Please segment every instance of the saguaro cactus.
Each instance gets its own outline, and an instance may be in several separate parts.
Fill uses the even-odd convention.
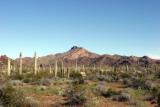
[[[128,73],[129,69],[128,65],[126,65],[126,66],[126,70]]]
[[[96,69],[96,66],[94,65],[93,70],[95,73]]]
[[[14,64],[12,71],[13,70],[15,73],[16,69],[15,65]]]
[[[52,67],[50,65],[49,71],[51,75],[52,73]]]
[[[64,77],[64,68],[63,59],[61,62],[61,76]]]
[[[9,57],[8,60],[8,64],[7,75],[10,76],[11,72],[11,61]]]
[[[75,72],[77,72],[78,68],[77,59],[76,60]]]
[[[57,77],[58,70],[57,59],[55,62],[55,77]]]
[[[21,76],[22,72],[22,53],[20,51],[19,60],[19,73]]]
[[[82,69],[82,71],[85,72],[85,66],[83,64]]]
[[[67,71],[67,77],[69,80],[70,76],[70,68],[68,66]]]
[[[34,74],[37,75],[37,55],[35,51],[34,60]]]

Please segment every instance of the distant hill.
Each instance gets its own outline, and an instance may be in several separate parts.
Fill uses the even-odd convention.
[[[38,59],[38,64],[41,65],[46,66],[50,66],[50,65],[54,66],[56,59],[59,63],[63,60],[65,66],[75,66],[76,60],[78,64],[79,65],[92,66],[96,65],[97,66],[119,66],[123,65],[138,66],[143,66],[141,67],[149,66],[160,65],[160,60],[158,60],[152,59],[146,56],[141,57],[131,56],[126,56],[114,55],[110,55],[104,54],[106,55],[101,55],[88,51],[88,50],[81,47],[75,46],[74,45],[71,49],[63,53],[59,53],[54,55],[52,54],[46,56],[40,57]],[[31,66],[33,63],[33,58],[29,57],[25,57],[24,59],[23,57],[23,64],[27,66]],[[19,59],[15,59],[14,61],[17,65],[19,60]],[[0,60],[2,63],[3,61],[3,56]],[[5,60],[6,58],[8,56],[5,56]]]

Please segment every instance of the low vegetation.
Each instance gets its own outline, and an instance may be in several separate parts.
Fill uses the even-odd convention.
[[[126,71],[116,70],[117,71],[105,69],[103,70],[95,69],[97,70],[90,69],[86,69],[85,72],[86,76],[82,75],[82,71],[76,71],[72,70],[68,76],[59,76],[62,75],[58,73],[57,77],[47,71],[43,71],[39,72],[36,76],[31,72],[26,71],[21,75],[15,72],[9,78],[5,73],[1,73],[0,78],[0,107],[101,107],[103,103],[104,107],[131,107],[160,107],[160,85],[159,72],[152,71],[148,72],[145,71],[141,72],[137,70],[137,72],[131,70]]]

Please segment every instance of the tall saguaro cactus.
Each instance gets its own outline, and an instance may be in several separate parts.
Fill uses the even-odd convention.
[[[83,64],[82,69],[82,71],[85,72],[85,66]]]
[[[34,60],[34,74],[37,75],[37,55],[35,51]]]
[[[23,74],[22,73],[22,53],[20,51],[19,59],[20,57],[19,64],[19,75]]]
[[[93,72],[97,71],[96,70],[96,67],[94,63]]]
[[[16,69],[15,64],[13,67],[13,70],[15,73]]]
[[[55,62],[55,77],[57,77],[58,69],[57,59]]]
[[[70,76],[70,68],[68,66],[67,71],[67,77],[69,80]]]
[[[76,60],[75,72],[77,72],[78,68],[77,59]]]
[[[11,72],[11,61],[9,57],[8,59],[8,66],[6,67],[8,67],[7,71],[7,75],[10,76]]]
[[[49,69],[49,73],[52,74],[52,67],[50,65]]]
[[[61,76],[64,77],[64,64],[62,59],[61,64]]]
[[[128,65],[126,65],[126,66],[126,70],[128,73],[129,69]]]

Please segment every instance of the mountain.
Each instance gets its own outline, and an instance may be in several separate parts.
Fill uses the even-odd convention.
[[[7,64],[8,57],[6,55],[2,55],[1,57],[0,55],[0,65],[5,64]]]
[[[100,56],[100,55],[90,52],[85,49],[81,47],[74,46],[68,51],[63,53],[59,53],[54,55],[49,55],[41,57],[38,59],[40,64],[45,65],[50,65],[48,64],[53,65],[54,65],[55,60],[60,61],[62,61],[63,59],[64,64],[68,66],[72,66],[75,62],[75,60],[79,60],[83,58],[88,59],[96,58]],[[87,61],[84,62],[87,63]]]
[[[126,56],[114,55],[110,55],[104,54],[106,55],[100,55],[89,51],[81,47],[75,46],[73,46],[69,51],[62,53],[54,54],[56,55],[51,54],[46,56],[40,57],[38,59],[38,64],[41,65],[46,66],[50,66],[50,65],[54,66],[56,60],[60,66],[62,59],[65,66],[75,66],[76,61],[78,64],[79,65],[92,66],[96,65],[97,66],[118,66],[125,65],[140,66],[144,66],[142,67],[148,66],[152,66],[156,64],[159,64],[160,66],[160,62],[159,60],[155,60],[150,58],[146,56],[141,57],[131,56]],[[23,64],[30,66],[33,64],[33,58],[27,57],[25,58],[23,58]],[[18,63],[19,59],[16,59],[15,62]]]
[[[99,56],[99,55],[88,51],[85,49],[81,47],[73,46],[70,50],[64,53],[60,54],[56,54],[55,56],[59,58],[66,59],[74,60],[78,58],[86,57],[91,58],[95,58]]]

